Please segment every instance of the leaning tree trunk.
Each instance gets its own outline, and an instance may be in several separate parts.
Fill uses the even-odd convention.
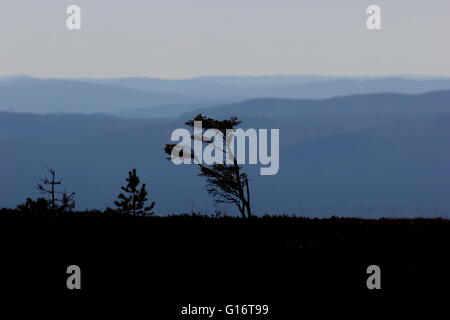
[[[246,189],[247,198],[246,200],[247,214],[248,218],[252,217],[250,201],[250,195],[248,179],[247,177],[245,181]]]
[[[247,201],[245,197],[243,188],[243,184],[241,180],[240,174],[240,170],[236,159],[234,159],[234,166],[233,166],[235,171],[236,179],[238,185],[238,189],[239,197],[242,203],[242,207],[240,209],[242,217],[245,218],[247,217],[246,212],[247,211],[248,213],[248,206]]]

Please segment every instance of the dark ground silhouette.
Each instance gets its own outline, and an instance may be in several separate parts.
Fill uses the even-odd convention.
[[[93,212],[78,212],[47,216],[24,214],[16,210],[2,209],[0,213],[0,239],[2,246],[2,290],[12,297],[30,294],[35,301],[42,299],[47,303],[79,308],[88,305],[111,311],[115,308],[127,308],[131,311],[144,310],[147,315],[164,314],[159,319],[184,319],[178,315],[181,305],[269,304],[271,308],[270,319],[291,319],[290,315],[301,317],[308,310],[317,314],[349,312],[365,308],[371,312],[395,308],[401,312],[421,306],[439,305],[446,301],[450,267],[448,260],[450,237],[450,221],[442,219],[368,220],[344,218],[314,219],[283,217],[269,217],[242,219],[228,217],[214,218],[195,216],[144,217]],[[79,292],[66,290],[66,267],[72,264],[80,265],[82,272],[82,288]],[[381,267],[381,290],[369,291],[366,286],[366,268],[373,263]],[[213,319],[222,319],[220,315]]]

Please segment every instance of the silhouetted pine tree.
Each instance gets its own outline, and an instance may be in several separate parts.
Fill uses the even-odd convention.
[[[62,184],[62,180],[56,180],[56,173],[55,169],[51,168],[47,168],[47,170],[50,174],[50,178],[47,176],[40,178],[40,182],[37,183],[36,187],[41,193],[46,195],[49,199],[48,202],[50,211],[54,213],[57,212],[71,212],[75,208],[76,204],[74,198],[76,193],[69,193],[65,190],[62,192],[57,191],[56,187]],[[60,202],[60,205],[56,204]]]
[[[140,179],[137,175],[136,169],[131,170],[133,171],[129,171],[129,175],[126,180],[128,185],[120,187],[124,193],[120,193],[118,196],[118,200],[113,203],[117,206],[117,209],[120,213],[136,215],[151,215],[153,214],[152,210],[155,206],[155,202],[151,202],[150,206],[145,206],[145,204],[148,200],[148,193],[146,189],[146,184],[142,184],[139,189]]]
[[[228,149],[228,157],[231,157],[233,164],[221,163],[216,163],[212,165],[198,164],[200,171],[199,176],[206,177],[206,191],[214,197],[216,203],[228,203],[236,205],[244,219],[252,217],[250,198],[249,180],[247,174],[242,172],[242,167],[238,164],[233,151]],[[241,123],[236,116],[223,120],[218,120],[204,116],[200,114],[185,123],[189,127],[194,128],[196,120],[202,122],[202,133],[202,137],[192,135],[191,139],[207,143],[212,144],[213,140],[207,139],[203,134],[207,130],[212,129],[219,134],[223,141],[223,146],[227,146],[228,142],[234,137],[226,130],[233,129]],[[190,157],[193,161],[196,156],[194,150],[186,150],[188,154],[184,154],[185,149],[173,149],[178,146],[175,144],[167,144],[164,148],[165,152],[172,157],[173,150],[181,158]],[[227,147],[222,148],[215,148],[217,152],[223,152],[227,157]]]
[[[47,170],[50,174],[51,177],[49,179],[47,176],[40,178],[41,183],[37,183],[36,187],[41,193],[46,195],[49,197],[50,201],[50,208],[53,212],[57,207],[56,203],[57,199],[56,196],[57,192],[56,190],[56,186],[61,184],[63,182],[61,181],[56,180],[56,172],[55,170],[51,168],[47,168]]]

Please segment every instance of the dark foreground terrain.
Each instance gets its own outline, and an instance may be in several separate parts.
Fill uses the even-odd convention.
[[[142,319],[207,319],[208,316],[185,316],[180,314],[182,306],[212,306],[223,309],[229,304],[268,304],[271,311],[265,316],[233,316],[222,313],[214,315],[213,319],[300,319],[308,311],[336,314],[354,312],[361,315],[394,309],[401,312],[421,307],[433,308],[447,305],[450,265],[448,257],[450,244],[450,221],[442,219],[380,220],[345,219],[310,219],[283,217],[267,217],[245,220],[233,218],[211,218],[198,216],[148,217],[119,216],[93,212],[56,216],[31,215],[3,209],[0,214],[1,263],[2,279],[0,289],[7,300],[39,302],[42,308],[64,307],[67,313],[87,306],[111,313],[121,310],[129,313],[144,312]],[[66,267],[74,264],[81,267],[81,290],[68,290],[66,286]],[[378,265],[381,269],[381,290],[369,290],[366,285],[367,276],[366,270],[369,265]]]

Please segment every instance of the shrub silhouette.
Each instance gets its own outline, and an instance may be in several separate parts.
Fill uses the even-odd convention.
[[[35,201],[33,200],[29,197],[30,198],[27,198],[25,203],[17,205],[17,210],[23,213],[25,213],[35,215],[45,215],[49,213],[50,209],[50,204],[48,200],[44,198],[39,198]]]

